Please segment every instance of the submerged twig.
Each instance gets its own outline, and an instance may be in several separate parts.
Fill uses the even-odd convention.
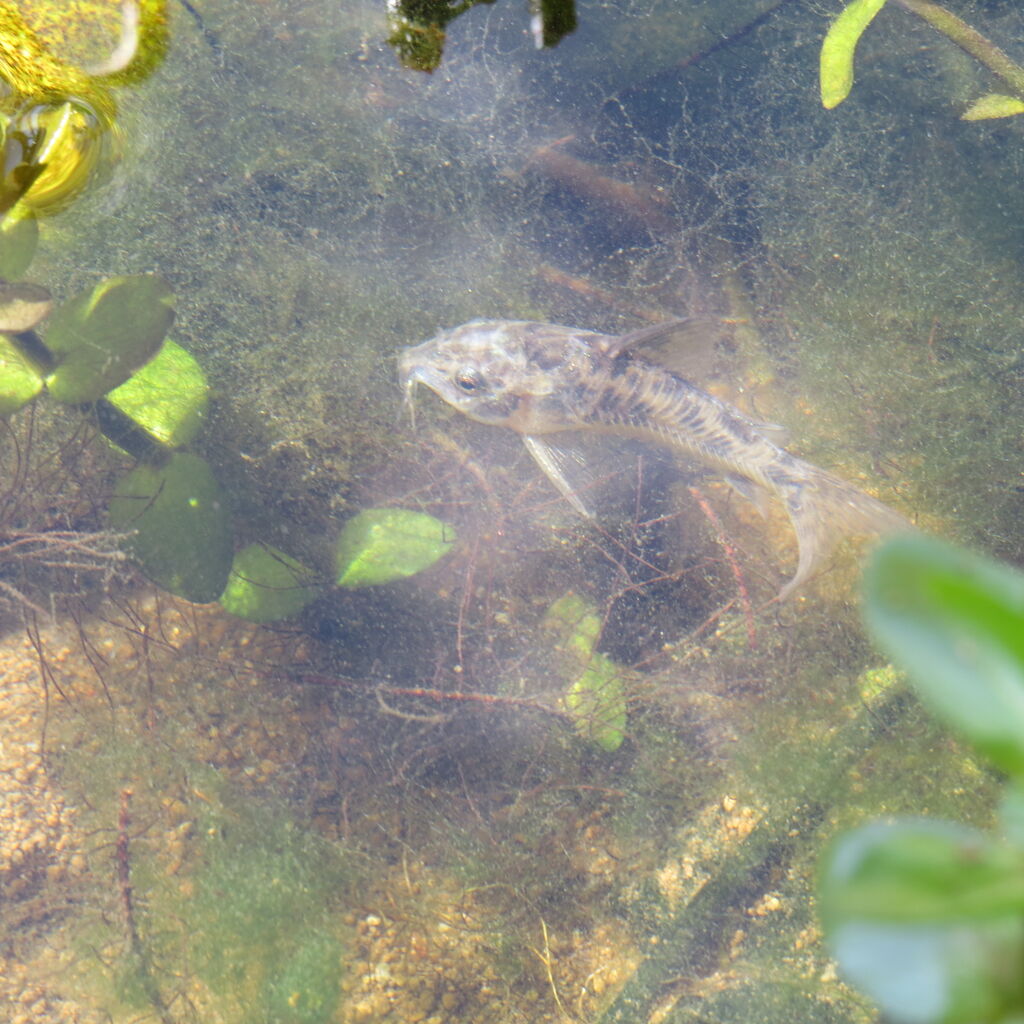
[[[136,919],[131,878],[129,842],[130,804],[133,792],[129,786],[120,792],[116,848],[117,877],[130,954],[138,971],[142,988],[157,1014],[162,1024],[176,1024],[154,978],[149,959],[139,933]]]

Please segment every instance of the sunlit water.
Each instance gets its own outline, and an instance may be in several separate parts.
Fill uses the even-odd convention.
[[[873,1011],[835,978],[810,904],[816,858],[836,828],[897,810],[987,820],[987,780],[916,708],[871,692],[884,659],[872,650],[856,615],[856,551],[786,605],[771,602],[794,559],[785,517],[760,513],[714,477],[614,446],[592,452],[599,519],[579,520],[509,435],[463,420],[424,393],[411,423],[396,381],[396,352],[471,317],[531,318],[614,332],[689,312],[737,321],[701,383],[753,415],[787,426],[792,450],[877,494],[928,529],[1021,561],[1021,128],[1017,121],[963,123],[958,113],[985,85],[978,67],[927,28],[894,11],[862,42],[852,98],[832,113],[817,104],[816,57],[826,22],[816,4],[583,3],[577,30],[552,49],[536,50],[525,3],[497,0],[450,23],[441,64],[431,75],[403,68],[390,46],[385,3],[213,2],[173,10],[170,53],[144,85],[117,94],[126,153],[111,179],[44,224],[30,275],[63,299],[109,275],[159,271],[178,296],[174,338],[196,356],[215,389],[213,412],[194,444],[230,495],[237,543],[269,542],[328,576],[338,527],[362,508],[399,507],[431,513],[456,529],[454,550],[422,574],[376,588],[328,589],[299,616],[263,629],[166,595],[135,575],[51,618],[41,606],[26,637],[16,608],[5,648],[0,870],[6,938],[2,1017],[28,1021],[418,1022],[669,1021],[867,1020]],[[32,430],[21,412],[2,441],[28,471],[22,505],[50,525],[69,496],[84,519],[131,461],[76,433],[78,413],[40,406]],[[580,672],[572,630],[589,615],[620,687],[612,715],[566,696]],[[976,12],[987,33],[1010,46],[1024,25],[1006,4]],[[551,609],[575,594],[570,624]]]

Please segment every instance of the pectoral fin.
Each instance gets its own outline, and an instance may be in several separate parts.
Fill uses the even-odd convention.
[[[534,436],[523,436],[526,448],[551,482],[578,513],[587,518],[593,518],[593,514],[586,506],[567,478],[566,473],[571,469],[582,470],[582,463],[577,455],[572,450],[553,445]]]

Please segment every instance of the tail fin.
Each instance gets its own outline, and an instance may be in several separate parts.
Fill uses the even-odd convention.
[[[798,545],[798,564],[794,577],[780,590],[779,599],[785,599],[810,578],[816,568],[840,540],[847,536],[881,534],[915,528],[904,516],[864,492],[827,472],[795,458],[784,478],[772,481],[788,512],[794,528]]]

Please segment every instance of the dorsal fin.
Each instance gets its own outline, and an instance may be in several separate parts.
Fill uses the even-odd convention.
[[[686,317],[652,325],[618,336],[610,336],[603,340],[600,347],[612,360],[625,352],[639,352],[644,358],[688,379],[698,379],[710,373],[715,359],[715,351],[729,324],[719,318],[707,317]]]

